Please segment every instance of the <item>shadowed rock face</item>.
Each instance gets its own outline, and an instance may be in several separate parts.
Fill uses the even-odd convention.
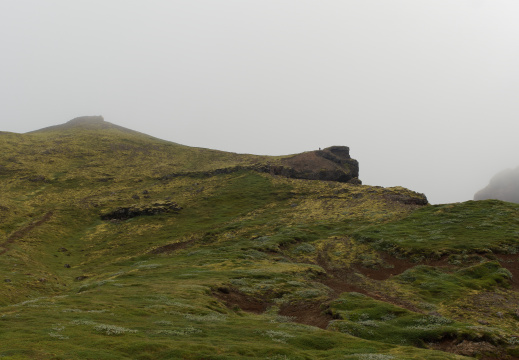
[[[361,182],[358,178],[359,172],[359,165],[357,160],[351,158],[349,154],[349,147],[343,146],[333,146],[322,150],[312,151],[299,154],[283,159],[284,171],[288,174],[282,174],[288,177],[305,179],[334,181],[361,184]]]
[[[516,203],[519,203],[519,167],[515,169],[507,169],[495,175],[490,181],[489,185],[483,189],[477,192],[474,196],[474,200],[479,200],[494,199]]]
[[[221,174],[228,174],[245,170],[250,170],[289,178],[313,180],[335,181],[360,185],[363,183],[358,179],[359,167],[357,160],[353,159],[349,156],[349,148],[345,146],[334,146],[322,150],[306,152],[287,157],[281,160],[281,163],[272,164],[259,162],[255,164],[242,166],[242,165],[205,171],[184,172],[172,173],[160,177],[161,180],[168,180],[177,177],[187,176],[192,177],[206,177]]]

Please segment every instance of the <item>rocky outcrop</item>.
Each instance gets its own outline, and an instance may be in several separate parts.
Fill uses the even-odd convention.
[[[519,167],[515,169],[507,169],[497,174],[491,179],[489,184],[483,189],[477,192],[474,196],[474,200],[478,200],[495,199],[515,203],[519,203]]]
[[[280,163],[274,164],[269,163],[265,164],[256,164],[248,166],[237,166],[197,172],[181,172],[168,174],[160,177],[161,180],[166,180],[178,177],[209,177],[217,175],[234,173],[240,171],[253,171],[291,178],[301,179],[333,181],[356,184],[360,185],[362,182],[358,179],[359,167],[357,160],[353,159],[349,156],[349,148],[345,146],[334,146],[323,150],[307,152],[283,158]]]
[[[351,158],[349,154],[349,147],[343,146],[333,146],[322,150],[312,151],[299,154],[293,156],[282,160],[283,167],[280,171],[280,175],[284,175],[291,178],[334,181],[361,184],[361,182],[358,178],[359,172],[359,165],[357,160]]]
[[[179,205],[173,202],[169,201],[165,201],[161,202],[156,202],[152,204],[142,205],[137,205],[126,207],[120,207],[114,210],[107,213],[101,215],[101,220],[126,220],[134,217],[146,215],[148,216],[153,215],[172,212],[177,213],[182,209]]]

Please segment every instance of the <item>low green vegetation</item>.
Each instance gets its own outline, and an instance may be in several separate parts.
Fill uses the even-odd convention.
[[[425,348],[428,343],[454,339],[488,340],[494,342],[499,342],[498,335],[489,331],[481,334],[471,329],[470,325],[459,323],[438,314],[430,315],[414,312],[392,304],[376,300],[360,293],[353,292],[344,294],[330,304],[330,309],[339,320],[335,320],[330,324],[330,328],[345,333],[367,339],[402,345],[407,344]]]
[[[519,205],[495,200],[485,200],[483,201],[469,201],[461,203],[427,206],[417,210],[401,220],[388,224],[372,225],[354,232],[355,238],[364,242],[368,242],[377,248],[400,253],[418,253],[433,256],[463,252],[468,253],[488,253],[492,252],[507,253],[517,253],[519,249]]]
[[[385,188],[331,182],[290,179],[244,169],[229,172],[213,170],[265,162],[276,163],[279,159],[190,148],[115,128],[97,129],[58,128],[26,135],[0,133],[0,359],[418,359],[463,359],[467,356],[503,359],[519,350],[515,335],[517,292],[508,266],[513,272],[517,208],[511,204],[490,201],[423,207],[412,200],[419,195],[403,188]],[[443,226],[450,226],[443,241],[430,233]],[[503,263],[491,252],[499,250],[513,256]],[[427,253],[437,253],[443,262],[425,263]],[[469,226],[489,230],[480,237]],[[129,208],[133,216],[114,216]],[[412,241],[414,235],[424,237],[425,241]]]
[[[508,287],[512,278],[512,274],[508,270],[504,268],[496,261],[488,261],[454,271],[447,271],[427,265],[418,265],[394,277],[393,280],[413,290],[415,296],[419,296],[425,301],[435,303],[458,298],[464,294],[471,290],[488,290],[501,286]]]

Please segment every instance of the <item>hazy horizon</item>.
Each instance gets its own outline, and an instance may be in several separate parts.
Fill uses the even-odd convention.
[[[0,2],[0,42],[3,54],[0,60],[1,131],[22,133],[62,123],[83,115],[103,115],[106,121],[170,141],[186,145],[242,153],[285,155],[336,145],[350,146],[351,156],[360,162],[360,179],[368,185],[403,186],[426,194],[431,204],[471,200],[499,171],[519,166],[517,141],[519,104],[519,47],[515,46],[519,35],[519,3],[512,1],[462,0],[327,1],[222,0],[160,1],[107,1],[22,0]]]

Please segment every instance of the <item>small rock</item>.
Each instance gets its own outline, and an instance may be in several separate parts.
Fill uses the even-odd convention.
[[[483,325],[489,325],[489,322],[486,321],[481,319],[476,320],[479,321],[477,322]]]
[[[3,281],[7,283],[11,282],[11,279],[6,279]]]
[[[69,268],[72,267],[68,264],[65,264],[64,266],[65,268]]]

